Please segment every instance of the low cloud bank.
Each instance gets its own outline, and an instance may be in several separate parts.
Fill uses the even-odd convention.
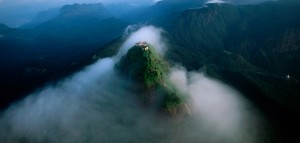
[[[200,128],[199,125],[201,125],[201,129],[203,129],[209,133],[213,134],[216,138],[212,137],[213,141],[211,142],[218,142],[219,139],[223,138],[225,142],[259,142],[265,139],[256,136],[259,134],[263,135],[263,127],[258,124],[263,124],[263,121],[254,107],[247,102],[242,96],[242,95],[232,88],[217,80],[212,79],[206,76],[202,73],[196,72],[188,72],[182,67],[174,68],[170,75],[171,80],[181,91],[186,93],[189,95],[188,100],[192,109],[193,117],[198,120],[195,124],[196,128]]]
[[[204,3],[207,4],[212,4],[216,3],[218,4],[227,3],[241,5],[256,4],[257,4],[268,1],[278,1],[276,0],[208,0]]]
[[[257,125],[263,123],[252,106],[242,99],[239,93],[218,81],[211,79],[200,73],[192,72],[188,72],[183,68],[174,68],[169,77],[179,89],[189,94],[186,98],[191,107],[192,115],[185,117],[166,117],[156,112],[143,107],[139,100],[135,98],[139,94],[134,92],[129,82],[119,77],[114,70],[114,65],[118,60],[118,56],[125,54],[128,49],[136,42],[142,41],[146,41],[154,45],[163,54],[165,46],[161,34],[162,30],[151,26],[144,27],[133,33],[124,44],[117,57],[103,59],[85,69],[71,77],[57,84],[46,87],[42,90],[30,95],[25,99],[12,106],[3,113],[0,119],[0,142],[4,143],[19,142],[51,142],[66,143],[87,142],[91,143],[96,142],[152,142],[174,143],[191,142],[216,143],[216,142],[229,143],[242,143],[240,142],[255,143],[262,140],[256,134],[260,133]]]

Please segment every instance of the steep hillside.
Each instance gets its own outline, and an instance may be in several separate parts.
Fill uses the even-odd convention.
[[[299,3],[292,6],[285,3],[276,2],[272,3],[267,3],[259,5],[239,6],[238,7],[227,4],[217,5],[212,4],[205,8],[185,11],[177,20],[171,34],[176,42],[181,46],[183,46],[194,53],[200,54],[206,57],[206,59],[217,57],[217,52],[221,53],[225,51],[243,56],[246,60],[260,68],[282,75],[292,74],[298,79],[300,79],[299,70],[294,66],[296,63],[294,58],[298,58],[295,54],[299,52],[299,32],[300,16],[294,13],[299,13]],[[198,61],[196,57],[191,59]],[[199,65],[195,65],[195,68],[199,68]]]
[[[116,66],[119,72],[123,75],[128,79],[134,82],[134,87],[139,87],[138,92],[142,93],[141,94],[141,100],[149,106],[159,106],[155,108],[162,108],[163,111],[173,115],[188,111],[188,108],[186,104],[184,104],[183,93],[180,93],[175,87],[168,79],[168,75],[170,70],[170,68],[166,61],[165,61],[157,54],[155,50],[152,46],[145,42],[140,42],[130,49],[126,55],[122,57],[120,61]]]
[[[51,8],[51,9],[44,11],[42,11],[36,14],[36,15],[30,22],[26,23],[19,27],[22,28],[33,28],[41,24],[54,18],[59,15],[60,8]]]
[[[186,10],[173,21],[168,35],[170,47],[167,55],[171,60],[182,64],[190,70],[202,70],[212,77],[219,79],[231,85],[236,88],[242,93],[266,115],[272,125],[277,127],[274,131],[276,137],[270,142],[297,142],[297,134],[299,126],[298,122],[300,118],[300,69],[300,36],[300,3],[295,1],[278,1],[276,2],[268,2],[257,5],[247,5],[235,6],[228,4],[211,4],[204,8]]]
[[[82,64],[86,57],[98,50],[108,42],[122,35],[123,31],[127,26],[127,23],[108,14],[107,10],[100,4],[91,5],[81,4],[83,5],[75,4],[62,7],[59,14],[55,17],[45,22],[44,22],[32,29],[15,29],[9,28],[3,25],[0,26],[0,52],[1,79],[0,86],[0,94],[2,95],[0,103],[1,107],[6,106],[13,101],[21,98],[36,88],[48,81],[59,79],[75,71],[85,65],[86,63]]]
[[[300,103],[299,90],[295,87],[300,87],[300,69],[298,65],[300,64],[300,16],[299,3],[281,2],[269,2],[258,5],[235,6],[227,4],[211,4],[204,8],[189,10],[185,11],[175,22],[170,35],[173,44],[173,48],[170,52],[170,58],[185,65],[190,69],[197,70],[204,66],[209,71],[211,75],[216,77],[221,78],[218,72],[227,71],[244,75],[248,79],[255,84],[267,95],[277,101],[296,110],[300,109],[297,103]],[[277,92],[278,87],[282,88]],[[278,82],[278,86],[273,84]],[[287,96],[292,97],[294,98],[287,98]]]

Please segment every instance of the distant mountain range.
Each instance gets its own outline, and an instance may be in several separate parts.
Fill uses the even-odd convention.
[[[54,18],[59,15],[60,8],[54,8],[44,11],[38,13],[30,22],[26,23],[20,27],[23,28],[33,28],[41,24]]]
[[[0,49],[1,79],[0,94],[4,96],[0,103],[2,107],[32,91],[35,88],[48,81],[62,77],[71,71],[82,66],[78,66],[78,63],[99,48],[108,42],[122,35],[125,28],[129,24],[125,21],[112,16],[106,8],[101,4],[74,4],[64,6],[58,10],[59,9],[54,9],[41,13],[31,22],[21,28],[10,28],[4,25],[0,25]]]

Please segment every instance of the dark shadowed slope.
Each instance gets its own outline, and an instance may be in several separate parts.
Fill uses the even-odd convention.
[[[289,2],[269,2],[258,5],[235,6],[227,4],[212,4],[205,8],[188,10],[181,14],[174,22],[174,26],[170,31],[170,42],[173,48],[170,49],[169,54],[170,59],[180,62],[191,70],[203,70],[213,77],[220,79],[236,87],[245,94],[247,98],[254,102],[269,118],[273,125],[280,127],[274,130],[278,136],[273,142],[295,142],[297,139],[297,134],[300,111],[300,81],[300,70],[298,65],[300,64],[300,18],[299,3]]]
[[[13,29],[1,25],[0,32],[1,55],[0,60],[2,73],[1,75],[1,107],[5,106],[11,102],[21,97],[33,89],[38,87],[47,81],[63,77],[78,68],[84,66],[79,64],[83,60],[97,49],[101,48],[105,44],[114,39],[122,35],[123,31],[127,26],[127,23],[119,19],[112,17],[102,4],[75,4],[62,7],[58,15],[55,17],[39,25],[32,29]]]
[[[284,96],[275,94],[287,94],[294,97],[287,105],[295,109],[300,109],[296,106],[299,101],[298,95],[299,91],[295,86],[299,85],[300,73],[299,65],[300,59],[300,41],[299,37],[300,21],[299,9],[300,5],[292,5],[276,2],[250,6],[234,6],[226,4],[218,5],[211,5],[206,8],[185,11],[178,19],[172,31],[171,35],[178,47],[174,49],[175,53],[171,56],[174,60],[178,60],[191,69],[197,69],[206,66],[210,69],[221,70],[227,70],[256,77],[264,77],[271,80],[263,80],[263,84],[257,81],[257,83],[267,94],[276,95],[274,98],[278,98],[278,102],[285,102]],[[273,83],[272,79],[281,81],[279,85],[283,87],[281,92],[273,92],[276,87]],[[289,75],[289,80],[285,77]]]

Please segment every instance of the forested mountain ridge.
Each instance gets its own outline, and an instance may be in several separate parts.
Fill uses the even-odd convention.
[[[183,12],[174,22],[174,26],[170,31],[170,35],[173,47],[170,51],[169,58],[181,63],[191,70],[196,70],[204,68],[213,76],[220,78],[223,72],[231,72],[231,74],[240,74],[253,83],[265,94],[279,102],[285,102],[284,104],[296,110],[300,109],[297,104],[300,100],[299,96],[299,88],[300,70],[298,65],[300,64],[300,16],[299,3],[279,2],[267,2],[259,5],[234,6],[229,4],[209,4],[206,8],[193,9]]]

